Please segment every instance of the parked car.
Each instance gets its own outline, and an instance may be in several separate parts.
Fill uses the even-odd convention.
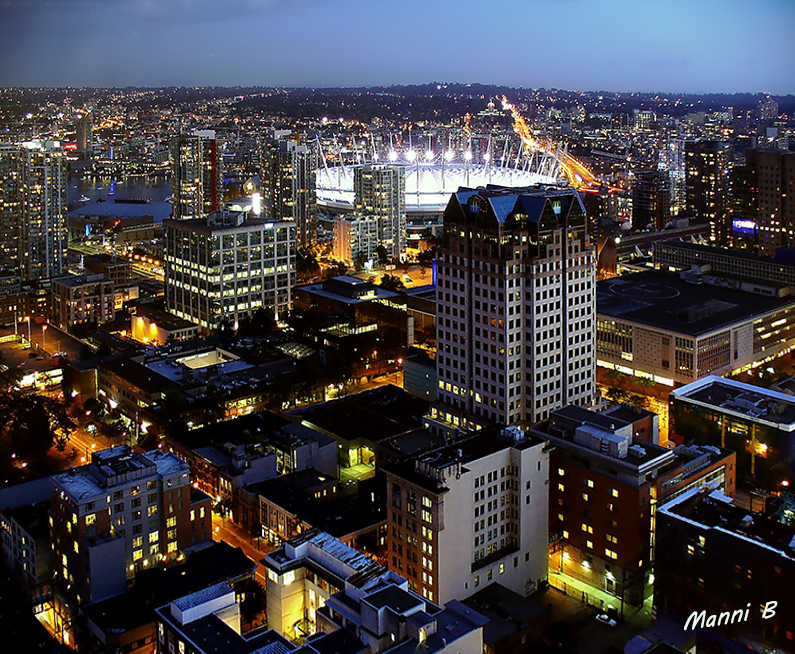
[[[617,627],[617,622],[606,614],[600,614],[595,617],[597,621],[610,627]]]

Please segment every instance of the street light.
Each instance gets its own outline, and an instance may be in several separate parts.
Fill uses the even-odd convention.
[[[46,330],[48,326],[49,325],[43,324],[42,327],[42,348],[46,354]]]
[[[28,331],[28,342],[30,343],[32,342],[31,333],[31,317],[29,316],[25,316],[24,319],[27,323]]]

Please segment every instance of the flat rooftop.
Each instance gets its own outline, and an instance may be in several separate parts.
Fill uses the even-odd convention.
[[[695,253],[703,255],[705,263],[713,257],[727,257],[735,259],[741,259],[758,263],[781,266],[782,270],[786,268],[793,269],[793,264],[781,256],[760,255],[746,250],[727,248],[723,248],[695,243],[678,239],[667,239],[659,242],[659,246],[665,246],[679,248]],[[738,275],[742,275],[742,271],[738,271]],[[657,247],[655,247],[655,254],[656,256]]]
[[[795,527],[786,525],[776,520],[757,513],[753,513],[732,504],[730,499],[717,492],[709,492],[698,488],[694,488],[668,503],[658,509],[658,521],[660,511],[665,513],[708,528],[718,529],[755,544],[776,550],[795,560]]]
[[[340,491],[319,500],[314,497],[313,490],[320,486],[336,482],[335,478],[318,472],[310,468],[246,486],[246,490],[259,495],[272,504],[297,517],[300,521],[329,533],[334,537],[341,538],[367,529],[384,521],[381,509],[358,497],[340,497]]]
[[[626,275],[597,282],[597,313],[600,318],[610,318],[647,325],[668,331],[694,336],[698,336],[790,306],[795,305],[795,297],[768,297],[713,285],[688,283],[675,274],[650,270]]]
[[[375,443],[422,426],[422,419],[429,407],[429,401],[413,396],[395,385],[387,385],[328,402],[313,405],[293,412],[312,426],[316,426],[340,438],[350,441],[365,439]]]
[[[741,415],[750,420],[770,423],[785,431],[795,431],[795,396],[712,375],[670,392],[670,396],[677,399],[694,401],[723,411]]]
[[[521,440],[517,440],[505,432],[503,427],[498,425],[481,430],[474,437],[459,441],[454,441],[445,447],[434,449],[430,449],[439,439],[429,432],[421,431],[416,434],[413,446],[419,451],[418,455],[398,461],[384,463],[383,467],[407,480],[433,492],[439,492],[444,486],[438,473],[454,465],[461,465],[462,474],[468,472],[465,464],[477,460],[509,447],[523,449],[543,444],[545,439],[526,431],[522,432]],[[422,438],[427,439],[428,447],[422,446]]]
[[[359,304],[375,300],[400,297],[398,293],[353,276],[343,275],[321,282],[298,287],[298,290],[315,295],[347,304]]]
[[[45,538],[49,539],[49,512],[51,505],[47,500],[36,504],[18,506],[14,508],[7,508],[3,512],[6,516],[14,520],[29,535],[36,540]]]
[[[135,576],[135,585],[125,593],[88,606],[85,610],[88,617],[97,627],[106,632],[127,631],[154,622],[156,609],[175,599],[222,582],[231,583],[238,579],[255,573],[256,563],[247,557],[240,548],[236,548],[224,542],[215,542],[209,546],[189,554],[185,563],[174,567],[145,570]]]
[[[200,647],[202,652],[206,654],[286,654],[295,650],[295,646],[274,630],[270,629],[249,639],[237,632],[218,617],[212,614],[181,626],[171,615],[169,610],[159,610],[162,618],[170,623],[194,643]]]

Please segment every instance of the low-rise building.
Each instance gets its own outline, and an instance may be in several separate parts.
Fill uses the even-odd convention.
[[[636,438],[636,424],[580,407],[569,406],[552,412],[548,420],[529,429],[534,437],[546,439],[554,448],[550,457],[549,516],[551,550],[550,569],[562,575],[568,575],[615,596],[618,600],[636,605],[643,601],[647,578],[651,570],[651,513],[653,480],[658,470],[675,459],[672,450]]]
[[[133,452],[127,445],[92,453],[91,463],[56,475],[52,479],[52,537],[55,579],[64,593],[79,604],[94,602],[125,591],[128,577],[138,570],[179,557],[182,550],[211,540],[211,501],[208,496],[192,488],[187,464],[174,455],[157,450],[144,453]]]
[[[712,489],[694,488],[658,508],[654,600],[658,615],[675,619],[684,629],[698,632],[700,642],[711,639],[724,644],[734,640],[755,651],[795,651],[795,604],[791,600],[791,592],[795,579],[795,527],[735,506],[731,499]]]
[[[669,398],[669,421],[671,438],[679,443],[692,439],[698,442],[735,451],[737,456],[737,470],[741,481],[772,491],[779,491],[795,483],[795,398],[791,395],[716,376],[709,376],[670,392]]]
[[[268,554],[263,561],[268,573],[267,589],[268,616],[280,616],[273,625],[281,633],[291,638],[300,638],[317,632],[334,633],[346,630],[360,640],[368,654],[407,654],[411,652],[479,654],[483,647],[483,627],[487,620],[475,611],[453,600],[443,608],[412,591],[404,578],[323,532],[310,530],[286,542],[282,548]]]
[[[233,589],[225,583],[220,583],[174,600],[157,610],[157,654],[217,654],[221,652],[225,654],[286,654],[297,649],[290,642],[272,629],[248,637],[241,634],[240,604]]]
[[[548,546],[549,452],[546,439],[515,428],[486,428],[470,438],[444,444],[433,451],[421,450],[419,455],[382,463],[387,479],[387,509],[389,513],[389,560],[391,569],[407,577],[410,588],[429,600],[442,602],[465,598],[494,580],[526,597],[547,580]]]
[[[795,296],[790,295],[789,288],[777,285],[764,289],[745,289],[740,282],[707,277],[699,273],[678,275],[656,271],[646,271],[603,280],[597,283],[596,357],[599,366],[650,379],[665,385],[686,384],[711,374],[722,375],[759,365],[789,352],[795,347]]]
[[[423,418],[428,409],[428,401],[410,394],[394,385],[385,385],[328,402],[311,405],[292,412],[293,416],[300,419],[303,424],[333,438],[339,446],[339,465],[341,470],[359,466],[370,467],[374,472],[379,450],[393,438],[419,428],[423,425]]]
[[[382,555],[386,541],[386,512],[383,506],[382,480],[375,479],[358,482],[354,492],[342,486],[339,480],[310,468],[247,486],[240,492],[240,501],[258,508],[258,535],[267,542],[278,545],[311,528],[320,529],[348,544],[373,555]]]
[[[200,327],[191,322],[145,304],[138,304],[132,317],[130,334],[131,338],[146,345],[162,345],[168,343],[190,340],[199,336]]]
[[[100,273],[84,275],[73,275],[52,280],[52,321],[57,325],[67,329],[83,324],[100,324],[113,320],[115,313],[115,298],[113,282]]]
[[[148,569],[136,574],[134,586],[124,593],[90,605],[84,609],[86,619],[90,651],[100,653],[121,651],[127,654],[152,654],[157,642],[156,609],[183,596],[223,582],[233,588],[238,596],[249,592],[255,582],[256,563],[247,557],[242,550],[223,542],[218,542],[187,554],[186,561],[165,569]]]
[[[194,485],[212,497],[239,526],[256,535],[260,533],[257,505],[252,505],[246,492],[241,497],[240,489],[246,486],[310,468],[332,478],[338,477],[337,443],[329,436],[279,415],[266,411],[208,425],[188,432],[177,439],[167,439],[168,446],[189,464]]]

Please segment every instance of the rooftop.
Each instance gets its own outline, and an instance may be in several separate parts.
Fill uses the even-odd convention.
[[[155,621],[154,610],[175,599],[221,582],[231,583],[244,576],[254,574],[257,564],[247,557],[240,548],[236,548],[224,542],[214,542],[209,546],[191,553],[183,564],[174,567],[145,570],[136,574],[134,586],[125,593],[91,605],[85,609],[88,618],[100,629],[107,632],[131,630]]]
[[[420,455],[397,461],[384,463],[384,469],[433,492],[441,492],[446,482],[446,470],[454,466],[463,473],[468,472],[466,464],[510,447],[524,449],[544,444],[545,439],[516,428],[505,428],[498,425],[481,430],[473,436],[456,441],[440,448],[432,449],[430,444],[437,442],[438,438],[428,432],[419,432],[415,435],[417,439],[427,437],[429,446],[423,448],[420,443],[414,444]]]
[[[316,295],[348,304],[355,304],[389,298],[397,298],[399,294],[353,276],[343,275],[315,284],[311,284],[299,287],[299,290]]]
[[[179,624],[167,611],[160,609],[159,613],[161,618],[170,623],[200,648],[204,654],[285,654],[294,651],[295,647],[282,636],[272,629],[260,634],[256,635],[249,639],[239,633],[218,617],[212,614],[183,625]]]
[[[438,651],[448,651],[448,647],[455,641],[472,632],[483,627],[488,623],[488,619],[471,608],[458,601],[454,600],[445,605],[445,609],[433,616],[436,623],[436,632],[427,636],[426,641],[421,644],[417,641],[409,640],[393,648],[386,650],[385,654],[431,654]]]
[[[752,251],[733,248],[724,248],[696,243],[679,239],[666,239],[655,244],[655,256],[659,247],[667,246],[680,248],[704,255],[713,256],[720,256],[746,260],[761,263],[781,266],[782,270],[788,268],[793,268],[793,263],[788,260],[784,251],[777,251],[777,256],[762,255],[751,252]]]
[[[416,397],[393,385],[385,385],[380,387],[328,402],[312,405],[294,412],[311,426],[316,426],[340,438],[351,441],[362,439],[377,442],[422,426],[422,419],[427,411],[429,405],[428,401]]]
[[[660,513],[673,516],[699,526],[716,529],[766,548],[778,551],[795,561],[795,527],[785,525],[777,520],[744,509],[734,505],[731,499],[718,492],[708,489],[694,488],[658,508],[658,521]]]
[[[674,390],[669,394],[671,398],[695,402],[709,406],[759,422],[769,423],[784,431],[795,431],[795,397],[783,393],[712,375]]]
[[[94,274],[75,275],[71,275],[55,279],[53,282],[69,288],[74,288],[101,283],[110,283],[110,280],[100,273],[92,273]]]
[[[282,226],[292,225],[292,221],[276,221],[248,216],[245,212],[227,211],[214,211],[201,218],[182,220],[169,219],[162,221],[165,227],[206,234],[212,234],[216,232],[243,230],[275,225]]]
[[[146,317],[149,321],[154,323],[159,327],[167,331],[174,331],[186,329],[198,329],[195,324],[165,311],[144,303],[139,303],[136,308],[136,316],[142,318]]]
[[[634,438],[632,434],[631,422],[623,421],[607,412],[599,412],[570,405],[553,411],[547,421],[531,427],[531,431],[537,435],[546,437],[572,451],[577,451],[591,459],[603,459],[638,474],[650,466],[660,466],[673,457],[672,452],[667,448]]]
[[[487,618],[489,622],[484,626],[484,643],[495,644],[517,632],[524,629],[531,623],[546,615],[547,609],[543,606],[495,582],[483,588],[463,601],[465,605]]]
[[[421,598],[395,585],[389,585],[367,596],[363,601],[378,609],[387,607],[397,613],[404,613],[426,602]]]
[[[322,562],[324,568],[358,588],[364,588],[375,583],[377,585],[386,576],[391,576],[389,570],[374,560],[347,545],[330,534],[317,529],[310,529],[288,540],[282,548],[266,555],[265,561],[271,560],[282,566],[291,562],[300,560],[305,557],[311,559],[329,558]]]
[[[183,612],[203,605],[213,600],[222,598],[230,593],[231,589],[227,584],[220,582],[210,586],[196,591],[180,598],[173,600],[172,604],[178,609]]]
[[[295,516],[303,523],[330,533],[334,537],[340,538],[359,532],[383,521],[380,508],[362,500],[357,496],[341,498],[339,490],[319,500],[314,495],[314,490],[322,486],[333,485],[338,488],[336,479],[318,472],[311,468],[246,486],[247,491],[261,496],[270,503]]]
[[[24,505],[13,508],[7,508],[3,512],[7,517],[13,520],[30,536],[36,540],[45,538],[49,540],[49,511],[51,506],[49,501],[44,501],[36,504]]]
[[[688,283],[675,274],[650,270],[604,280],[597,282],[597,313],[600,318],[613,318],[652,326],[673,332],[697,336],[795,304],[795,297],[768,297],[714,285]]]

